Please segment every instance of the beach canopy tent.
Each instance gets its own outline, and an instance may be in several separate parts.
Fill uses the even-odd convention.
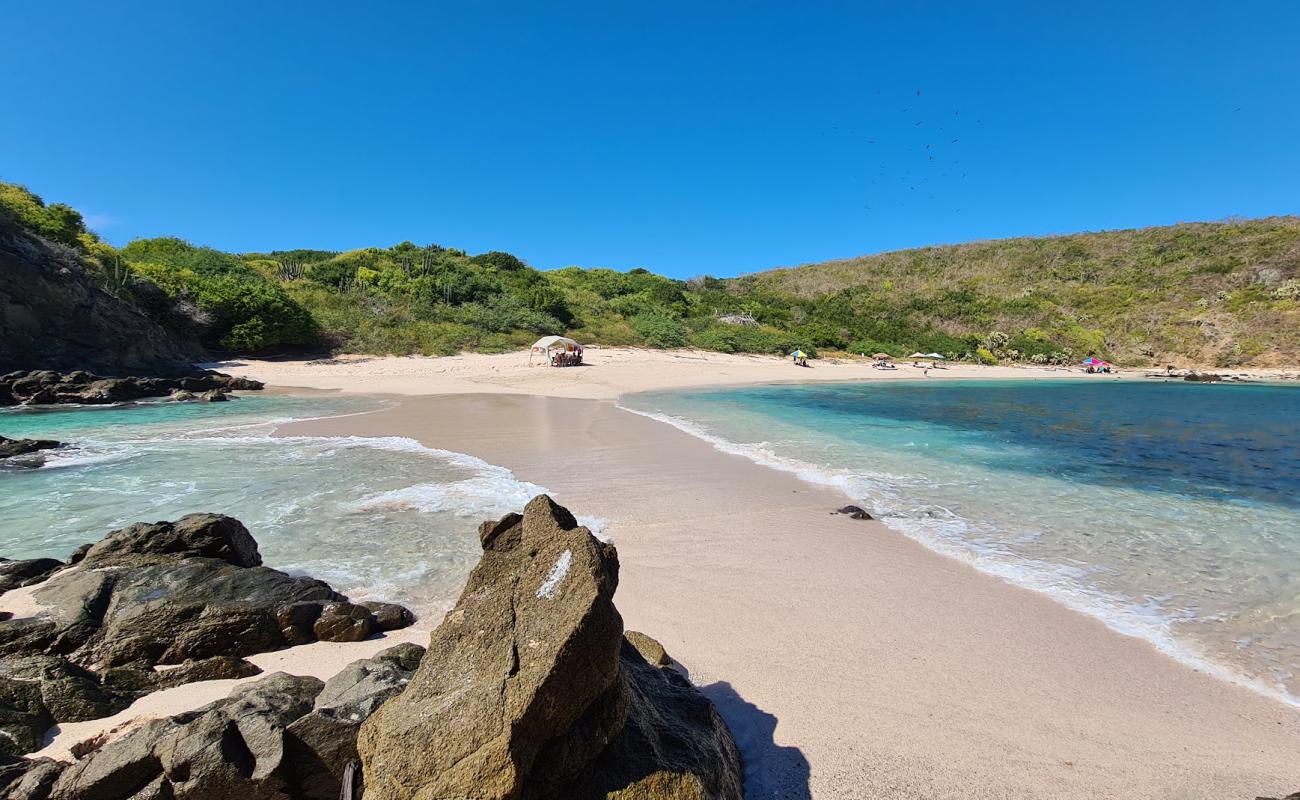
[[[915,352],[907,357],[909,359],[916,360],[923,359],[927,359],[931,357],[925,353]]]
[[[946,360],[944,356],[940,354],[931,352],[923,357],[936,360]]]
[[[579,344],[574,340],[567,337],[553,335],[544,337],[538,340],[532,345],[531,352],[536,353],[545,353],[555,350],[567,352],[574,352],[581,348]]]
[[[578,353],[582,351],[581,345],[571,338],[553,335],[542,337],[533,344],[530,350],[530,364],[533,354],[541,354],[549,358],[552,352]]]
[[[877,361],[883,361],[892,360],[892,356],[882,352],[878,352],[871,357]]]

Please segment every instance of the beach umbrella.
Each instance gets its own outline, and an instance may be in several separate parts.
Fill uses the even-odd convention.
[[[934,359],[939,360],[945,360],[944,356],[940,354],[931,352],[925,355],[926,358]]]
[[[801,350],[794,350],[790,355],[796,358],[801,358],[806,357],[806,354]]]
[[[1104,363],[1095,357],[1091,357],[1087,359],[1080,363],[1086,366],[1095,366]]]
[[[873,355],[873,359],[878,361],[883,360],[891,360],[893,357],[885,353],[881,352]]]
[[[930,356],[926,354],[918,352],[916,352],[906,357],[909,359],[914,359],[912,360],[930,358]]]

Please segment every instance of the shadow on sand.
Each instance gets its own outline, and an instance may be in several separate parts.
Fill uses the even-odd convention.
[[[699,688],[715,705],[730,728],[744,760],[746,798],[753,800],[812,800],[809,785],[810,769],[808,761],[798,748],[777,745],[773,739],[777,718],[743,699],[728,682],[719,682]]]

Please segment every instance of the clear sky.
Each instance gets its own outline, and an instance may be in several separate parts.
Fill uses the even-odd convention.
[[[408,2],[9,2],[4,3],[4,45],[0,49],[0,177],[82,209],[99,232],[117,244],[141,236],[172,235],[236,252],[301,247],[345,249],[406,241],[515,253],[535,266],[644,267],[673,276],[719,275],[925,244],[1300,212],[1300,2],[930,3]]]

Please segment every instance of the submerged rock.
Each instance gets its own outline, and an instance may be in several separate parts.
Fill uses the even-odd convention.
[[[53,440],[19,439],[10,439],[0,435],[0,459],[6,459],[38,452],[38,451],[57,448],[61,446],[60,442]]]
[[[674,670],[654,667],[623,637],[622,620],[612,602],[619,574],[615,547],[598,540],[546,495],[530,501],[522,516],[512,515],[479,528],[484,553],[454,608],[431,637],[430,646],[407,690],[383,706],[361,726],[358,748],[364,770],[365,796],[374,800],[421,800],[446,797],[507,798],[635,797],[640,798],[742,798],[741,762],[732,737],[711,703]]]

